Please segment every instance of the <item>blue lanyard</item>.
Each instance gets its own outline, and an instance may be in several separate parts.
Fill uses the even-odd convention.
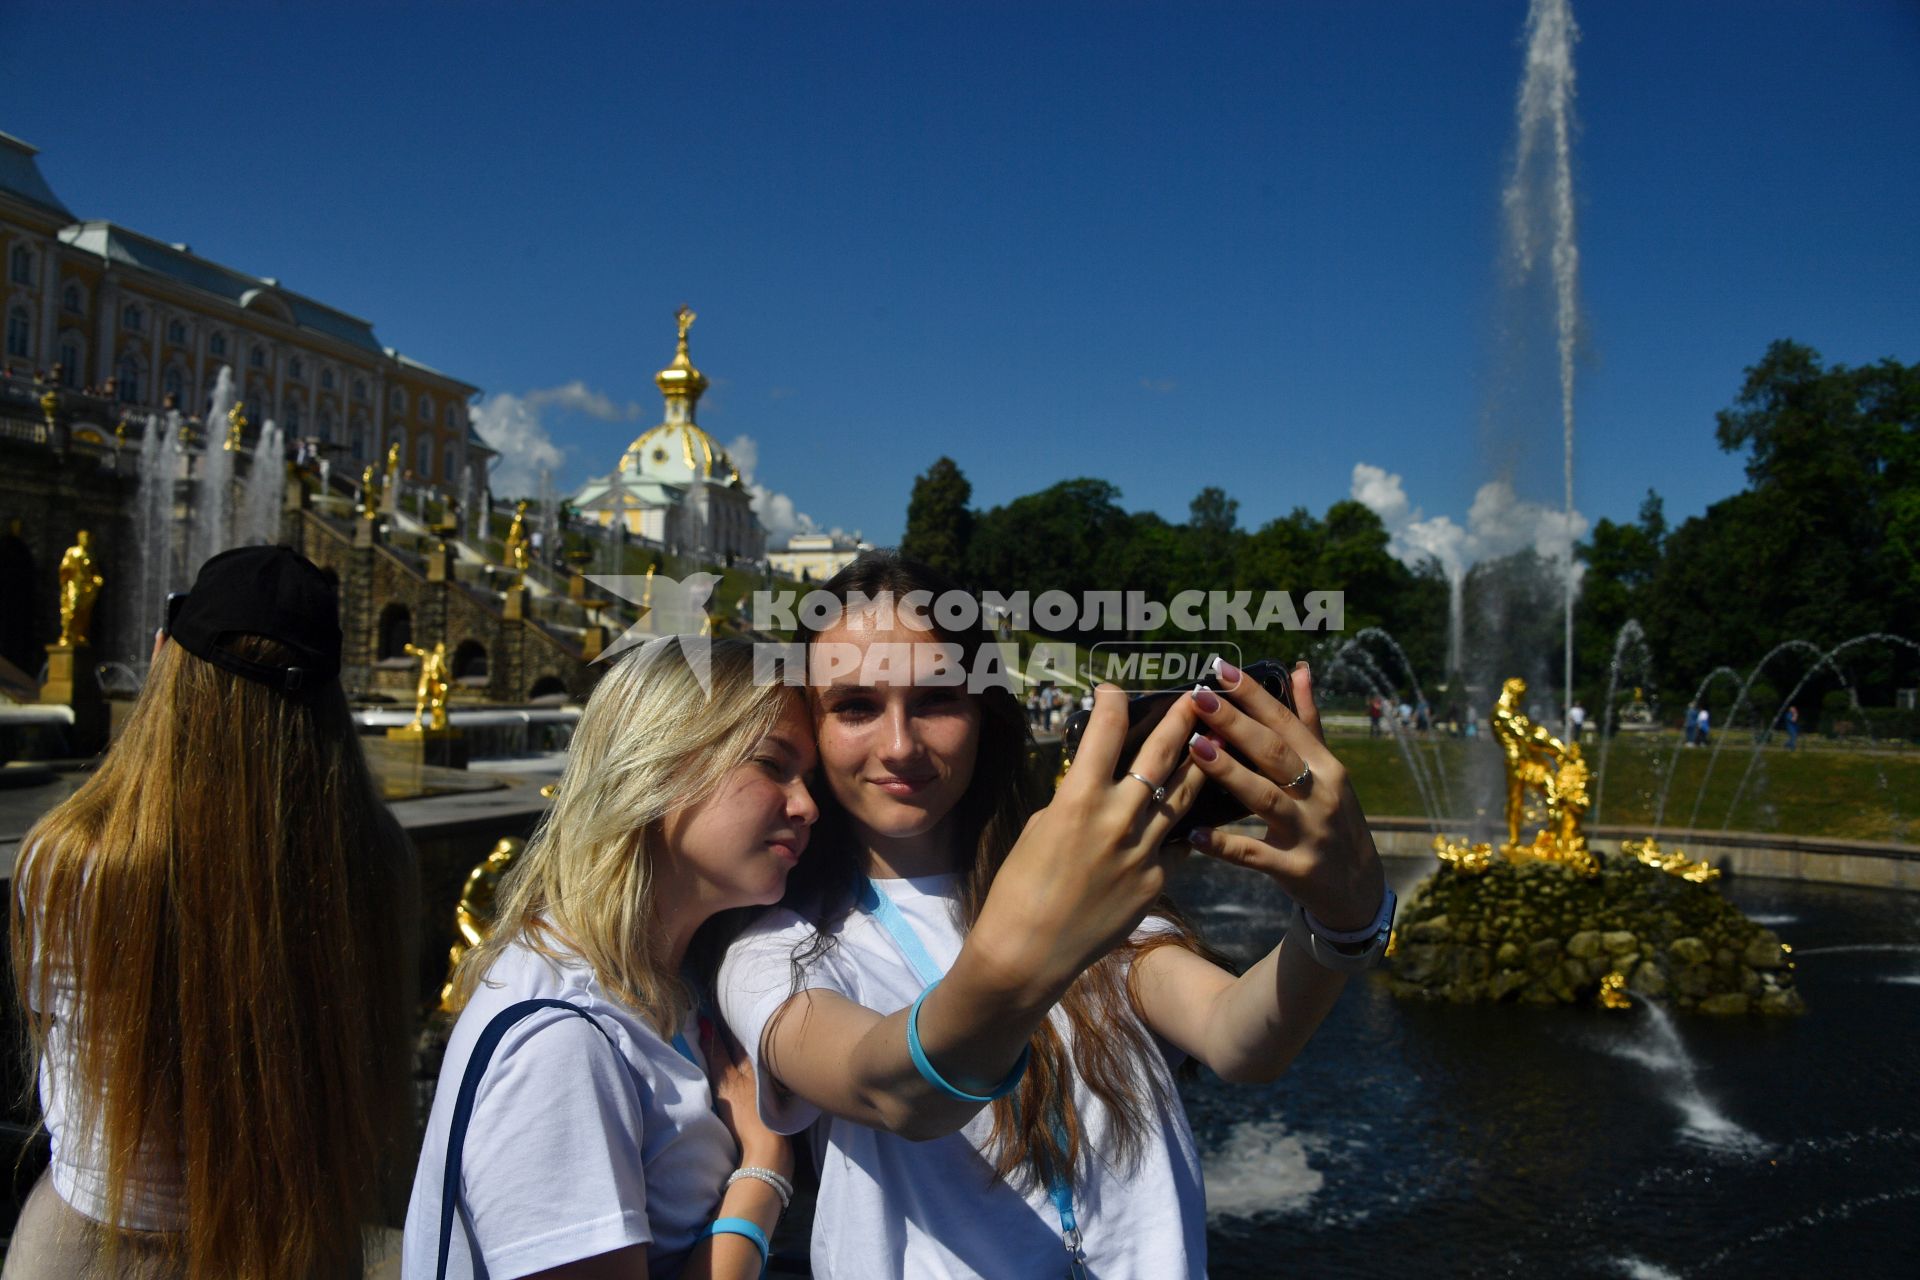
[[[899,908],[888,895],[880,891],[870,878],[862,877],[857,908],[875,919],[890,936],[922,985],[930,985],[944,976]],[[1064,1173],[1056,1173],[1049,1183],[1048,1192],[1060,1219],[1062,1238],[1069,1260],[1069,1276],[1086,1277],[1081,1233],[1078,1227],[1069,1182]],[[1056,1119],[1054,1129],[1062,1152],[1066,1149],[1064,1126]]]

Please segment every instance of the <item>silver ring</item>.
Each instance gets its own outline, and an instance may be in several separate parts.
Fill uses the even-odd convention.
[[[1135,779],[1150,789],[1152,802],[1157,803],[1164,801],[1167,794],[1165,786],[1154,782],[1137,772],[1129,771],[1126,776]]]
[[[1296,777],[1287,783],[1280,784],[1282,789],[1297,787],[1311,778],[1311,767],[1303,761],[1303,768]]]

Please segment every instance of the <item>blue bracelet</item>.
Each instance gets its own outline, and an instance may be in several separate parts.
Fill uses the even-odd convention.
[[[724,1234],[735,1234],[748,1238],[755,1246],[761,1255],[763,1272],[769,1258],[770,1247],[766,1234],[757,1224],[748,1219],[737,1217],[725,1217],[717,1219],[709,1226],[704,1234],[709,1237]]]
[[[1029,1061],[1030,1047],[1025,1047],[1008,1075],[992,1092],[985,1095],[975,1095],[957,1088],[944,1079],[932,1065],[922,1045],[917,1025],[921,1005],[939,984],[937,979],[924,989],[911,1006],[907,1026],[907,1039],[911,1060],[923,1079],[947,1095],[957,1099],[972,1102],[987,1102],[1006,1096],[1016,1088],[1023,1076]]]

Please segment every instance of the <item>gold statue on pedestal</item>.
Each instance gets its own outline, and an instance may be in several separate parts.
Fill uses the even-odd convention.
[[[530,540],[525,525],[529,503],[523,500],[517,504],[514,518],[505,539],[503,555],[505,564],[517,572],[525,572],[530,564]]]
[[[386,456],[385,473],[385,485],[391,486],[399,476],[401,471],[401,447],[398,441],[391,443]]]
[[[58,648],[75,648],[87,645],[92,609],[104,580],[95,570],[88,530],[77,532],[76,543],[65,551],[58,567],[60,625]]]
[[[242,448],[242,432],[249,423],[244,411],[245,407],[244,400],[235,403],[228,413],[229,428],[223,446],[224,451],[237,452]]]
[[[1586,788],[1591,775],[1577,745],[1559,741],[1542,725],[1536,725],[1520,709],[1520,700],[1527,688],[1523,679],[1507,679],[1492,714],[1492,727],[1505,756],[1507,785],[1506,808],[1507,836],[1499,850],[1513,861],[1536,860],[1559,862],[1588,877],[1599,872],[1598,861],[1588,847],[1581,821],[1591,802]],[[1470,845],[1436,836],[1435,849],[1441,861],[1469,874],[1486,870],[1494,851],[1485,843]],[[1521,829],[1531,820],[1544,816],[1544,824],[1531,842],[1521,843]],[[1539,792],[1544,813],[1526,803],[1529,792]]]
[[[420,658],[422,663],[416,691],[416,707],[413,719],[407,727],[411,730],[429,729],[434,732],[448,729],[447,698],[450,687],[446,647],[443,640],[428,650],[409,643],[404,646],[406,654]]]
[[[440,1009],[453,1013],[451,976],[466,951],[484,941],[491,929],[495,916],[499,881],[510,868],[524,847],[525,840],[508,836],[498,841],[483,861],[473,867],[463,887],[455,912],[455,924],[460,937],[451,947],[449,955],[449,980],[441,990]]]
[[[363,471],[361,489],[362,513],[364,519],[371,521],[378,519],[381,494],[381,487],[376,477],[374,465],[368,464]]]

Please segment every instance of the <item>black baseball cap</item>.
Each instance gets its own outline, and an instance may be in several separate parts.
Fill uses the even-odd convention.
[[[224,551],[203,563],[190,593],[170,599],[166,629],[170,637],[193,655],[242,677],[293,694],[307,693],[339,673],[342,641],[335,590],[327,576],[310,561],[285,546],[251,546]],[[294,652],[296,661],[285,666],[253,662],[221,646],[221,641],[239,634],[259,635],[278,642]]]

